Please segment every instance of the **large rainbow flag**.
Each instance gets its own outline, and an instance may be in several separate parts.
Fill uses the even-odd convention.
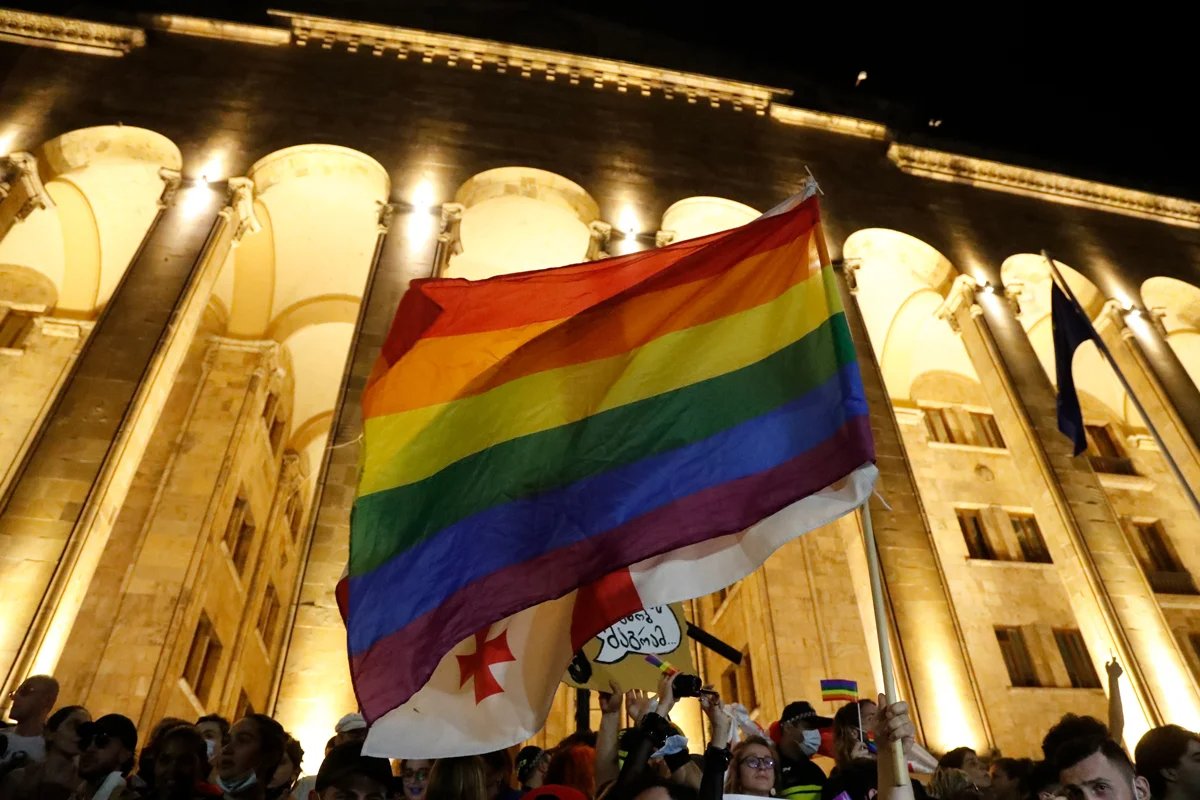
[[[638,609],[699,596],[741,579],[785,541],[852,510],[866,499],[874,482],[873,448],[854,350],[830,266],[824,263],[817,200],[812,198],[740,228],[629,256],[472,282],[456,279],[416,280],[405,296],[364,394],[364,461],[351,529],[347,623],[351,673],[362,710],[373,725],[367,750],[392,756],[435,757],[490,750],[518,742],[538,729],[573,652],[604,628]]]

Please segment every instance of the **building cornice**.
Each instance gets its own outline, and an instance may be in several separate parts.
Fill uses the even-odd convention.
[[[281,46],[289,44],[291,40],[290,32],[280,28],[204,18],[170,14],[151,14],[141,17],[151,29],[170,33],[262,45]]]
[[[746,108],[765,116],[774,98],[790,96],[789,90],[601,58],[468,37],[379,24],[331,18],[271,9],[270,14],[286,21],[290,27],[292,40],[298,46],[317,45],[325,49],[343,45],[350,53],[365,49],[377,56],[387,55],[401,59],[418,58],[425,63],[442,62],[449,66],[468,65],[475,70],[493,68],[500,73],[513,72],[527,79],[536,75],[548,81],[562,81],[571,85],[589,85],[597,88],[614,87],[620,92],[634,91],[646,96],[657,94],[669,98],[680,97],[691,103],[706,102],[715,107],[728,106],[738,110]]]
[[[917,176],[1038,198],[1070,205],[1101,210],[1191,228],[1200,228],[1200,203],[1183,199],[1129,189],[1035,169],[893,142],[888,149],[888,158],[903,171]]]
[[[0,40],[31,46],[49,48],[93,55],[120,57],[132,50],[145,45],[145,32],[140,28],[101,23],[46,14],[0,8]]]
[[[872,140],[883,141],[890,138],[890,132],[884,124],[858,118],[800,108],[773,102],[770,108],[771,119],[787,124],[829,131]]]

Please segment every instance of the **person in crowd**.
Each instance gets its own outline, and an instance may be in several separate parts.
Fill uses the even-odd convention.
[[[511,755],[508,750],[502,749],[482,755],[487,772],[488,800],[519,800],[522,792],[512,787],[513,765]]]
[[[78,772],[86,787],[79,795],[90,800],[107,800],[125,787],[127,776],[132,772],[138,737],[135,724],[128,718],[119,714],[106,714],[95,721],[79,726],[79,734],[82,751],[78,763]]]
[[[79,727],[92,719],[83,706],[66,706],[53,713],[44,725],[45,755],[44,760],[10,771],[0,783],[0,800],[66,800],[74,795],[82,783],[75,763],[82,750]]]
[[[1168,725],[1152,729],[1144,735],[1135,748],[1136,772],[1147,781],[1153,800],[1193,800],[1200,797],[1200,735],[1176,725]]]
[[[525,793],[545,785],[545,777],[550,758],[550,753],[536,746],[528,746],[521,749],[517,756],[515,764],[517,779],[521,789]],[[412,800],[419,800],[419,798],[412,798]]]
[[[867,731],[872,730],[877,719],[878,705],[866,699],[843,705],[834,716],[832,732],[833,757],[836,765],[822,791],[821,796],[830,800],[845,793],[850,800],[864,800],[876,791],[876,763],[869,747]]]
[[[531,790],[523,796],[523,800],[592,800],[575,788],[566,786],[547,784]]]
[[[1034,765],[1030,759],[999,758],[990,766],[991,788],[990,797],[994,800],[1021,800],[1023,791]]]
[[[966,776],[971,787],[981,790],[987,790],[991,785],[991,777],[989,772],[974,750],[968,747],[959,747],[948,752],[938,761],[938,771],[955,770],[961,770]],[[937,783],[937,772],[933,781]]]
[[[264,800],[267,795],[267,786],[283,757],[287,734],[276,720],[262,714],[250,714],[231,727],[229,739],[219,751],[217,785],[221,788],[224,797],[233,800]]]
[[[284,749],[284,754],[268,784],[267,791],[267,800],[284,800],[291,796],[300,776],[303,757],[303,750],[298,740],[287,734]]]
[[[313,789],[309,796],[299,800],[389,800],[392,781],[391,767],[387,759],[362,755],[362,741],[348,741],[335,746],[325,758],[318,771]]]
[[[221,749],[229,738],[231,726],[229,720],[217,714],[211,714],[200,717],[195,724],[195,728],[205,740],[209,756],[210,769],[209,780],[214,782],[217,774],[217,762]]]
[[[439,759],[435,762],[430,774],[425,796],[427,800],[488,800],[486,763],[478,756]]]
[[[157,752],[156,748],[166,732],[178,727],[184,727],[195,728],[192,724],[180,718],[172,717],[165,717],[155,725],[137,757],[137,771],[126,783],[137,793],[143,795],[151,795],[155,778],[155,760]],[[206,761],[210,760],[206,755]]]
[[[11,704],[9,715],[16,723],[0,730],[0,780],[10,771],[30,763],[40,762],[45,756],[45,741],[43,735],[46,721],[52,710],[59,694],[59,684],[53,677],[46,675],[36,675],[25,679],[9,697]]]
[[[1043,755],[1047,761],[1054,762],[1059,748],[1064,744],[1074,739],[1097,738],[1111,738],[1107,727],[1099,720],[1090,716],[1084,716],[1068,713],[1063,716],[1058,723],[1051,727],[1044,737],[1042,743]]]
[[[574,787],[589,797],[595,796],[596,786],[595,759],[595,749],[582,744],[557,748],[550,759],[545,776],[545,784],[563,785]]]
[[[1123,705],[1120,690],[1120,679],[1123,674],[1123,669],[1115,657],[1105,664],[1108,678],[1108,720],[1109,736],[1114,740],[1120,742],[1123,736],[1125,723]]]
[[[431,770],[434,762],[426,759],[406,759],[400,762],[400,776],[405,800],[424,800]]]
[[[739,742],[732,750],[732,758],[725,785],[725,792],[762,797],[774,796],[777,789],[779,770],[779,759],[774,747],[768,740],[760,736],[753,736]]]
[[[364,742],[368,732],[368,726],[362,714],[355,712],[345,715],[335,724],[334,746],[348,742]]]
[[[787,800],[819,800],[827,779],[823,770],[812,761],[812,756],[819,750],[821,743],[820,729],[832,724],[832,719],[818,715],[810,703],[803,701],[795,701],[786,705],[779,721],[780,795]]]
[[[1151,796],[1147,779],[1137,774],[1128,756],[1118,743],[1104,736],[1086,736],[1067,740],[1057,750],[1055,761],[1063,791],[1070,798],[1081,800],[1149,800]]]
[[[306,800],[311,792],[315,790],[316,775],[311,775],[302,777],[298,780],[293,790],[293,795],[299,800]],[[339,741],[339,734],[336,733],[328,739],[324,746],[323,753],[323,758],[328,757]]]
[[[151,774],[142,776],[149,779],[139,793],[121,797],[136,797],[140,800],[209,800],[220,795],[220,789],[208,782],[209,764],[206,741],[190,723],[185,723],[171,727],[161,732],[154,746],[154,759],[148,764],[139,758],[139,774],[146,770]]]
[[[1059,781],[1058,771],[1053,761],[1044,760],[1035,762],[1022,787],[1022,800],[1053,800],[1058,797],[1062,787]]]

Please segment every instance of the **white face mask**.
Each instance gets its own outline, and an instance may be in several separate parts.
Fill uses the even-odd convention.
[[[257,774],[252,770],[244,776],[227,782],[218,775],[216,781],[217,784],[224,794],[234,795],[243,792],[257,784]]]
[[[821,745],[821,735],[819,730],[804,730],[802,736],[802,740],[800,744],[801,751],[807,756],[811,756],[817,752]]]
[[[216,752],[216,741],[209,739],[205,740],[207,755],[207,759],[211,762]]]

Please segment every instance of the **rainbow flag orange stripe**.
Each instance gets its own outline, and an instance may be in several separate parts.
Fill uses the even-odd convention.
[[[653,556],[743,529],[874,460],[854,350],[831,273],[818,256],[819,209],[813,198],[788,211],[730,231],[639,254],[474,282],[451,279],[415,281],[405,297],[364,394],[364,465],[352,518],[347,617],[352,674],[363,711],[372,719],[402,704],[426,683],[438,663],[458,642],[498,620]]]

